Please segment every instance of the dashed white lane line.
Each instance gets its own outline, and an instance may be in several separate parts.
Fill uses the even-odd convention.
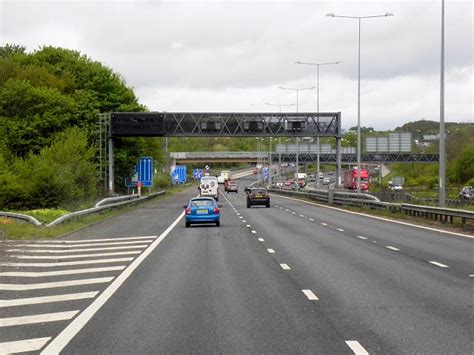
[[[297,213],[293,211],[294,212],[290,212],[295,215]]]
[[[0,308],[5,307],[9,307],[29,305],[38,304],[52,303],[68,301],[79,300],[93,298],[100,292],[98,291],[91,292],[86,292],[71,294],[66,294],[50,296],[38,297],[26,298],[6,300],[0,300]]]
[[[429,263],[442,268],[449,268],[449,266],[435,261],[429,261]]]
[[[327,223],[321,222],[321,225],[326,226],[327,226]]]
[[[257,232],[254,230],[251,231],[252,234],[256,234]]]
[[[141,254],[143,252],[141,251],[129,251],[127,252],[123,252],[101,253],[86,254],[70,255],[55,255],[54,257],[50,255],[45,256],[27,255],[13,255],[9,256],[12,257],[22,259],[43,259],[50,260],[51,258],[58,259],[70,259],[77,258],[94,257],[125,255]]]
[[[239,216],[239,219],[243,219],[243,217],[241,216]]]
[[[264,239],[262,238],[258,238],[259,243],[260,242],[264,242]]]
[[[6,354],[10,354],[26,352],[31,352],[40,350],[52,337],[44,337],[46,338],[27,339],[18,341],[6,342],[0,343],[0,349]]]
[[[344,229],[340,228],[337,228],[338,231],[343,232],[344,232]]]
[[[304,218],[306,216],[302,215],[299,215],[299,217]]]
[[[392,246],[386,246],[386,248],[394,251],[399,251],[401,250],[397,248]]]
[[[251,228],[251,225],[247,224],[246,227]]]
[[[312,292],[312,291],[308,289],[305,289],[301,291],[306,295],[306,297],[310,300],[316,300],[316,301],[320,299]]]
[[[366,240],[369,238],[362,236],[357,236],[358,239]]]
[[[362,346],[358,341],[346,341],[346,343],[356,355],[369,355],[369,354]]]
[[[247,223],[247,221],[246,220],[242,220],[243,223]]]
[[[15,291],[20,291],[33,290],[54,288],[67,287],[85,285],[95,284],[102,283],[107,283],[113,280],[113,277],[106,277],[102,278],[84,279],[57,282],[53,282],[32,284],[0,284],[0,290]]]
[[[280,266],[281,266],[283,270],[291,270],[291,268],[286,264],[280,264]]]
[[[53,271],[28,272],[4,272],[0,273],[0,276],[15,277],[32,277],[30,278],[43,277],[57,276],[66,275],[71,275],[91,273],[109,272],[114,271],[119,271],[123,270],[127,266],[123,265],[123,266],[106,267],[98,268],[76,269]]]
[[[80,310],[73,310],[75,311],[57,312],[56,313],[38,314],[29,316],[25,316],[6,318],[0,318],[0,327],[4,327],[21,325],[42,323],[68,320],[74,317]]]
[[[474,277],[474,274],[470,274],[472,275],[469,275],[469,277]]]
[[[272,249],[267,249],[268,253],[274,254],[276,252]]]
[[[0,263],[0,266],[19,267],[46,267],[69,266],[81,265],[92,264],[101,264],[106,263],[125,262],[133,260],[133,258],[114,258],[110,259],[97,259],[81,261],[67,262],[52,262],[30,263]]]
[[[309,221],[314,221],[314,219],[313,218],[309,218]]]
[[[37,250],[15,249],[11,249],[5,250],[8,252],[19,252],[36,253],[40,253],[63,254],[81,252],[100,251],[115,250],[138,249],[143,249],[149,246],[147,245],[137,245],[135,246],[124,246],[112,247],[90,248],[78,249],[56,250],[45,249]]]

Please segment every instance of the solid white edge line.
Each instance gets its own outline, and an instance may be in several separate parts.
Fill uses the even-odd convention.
[[[348,211],[340,208],[329,206],[319,204],[301,200],[284,196],[278,195],[272,195],[279,198],[287,199],[300,202],[307,204],[330,209],[337,210],[345,213],[363,216],[369,218],[376,219],[384,221],[418,228],[437,232],[447,234],[464,237],[474,239],[474,235],[471,235],[443,230],[424,226],[409,223],[370,215],[358,212]]]
[[[362,346],[358,341],[354,341],[354,340],[352,341],[345,341],[346,343],[356,355],[369,355],[369,354]]]
[[[95,301],[91,304],[70,323],[40,354],[59,354],[71,340],[87,323],[94,315],[120,287],[128,278],[133,272],[146,258],[165,238],[180,221],[184,215],[184,210],[169,227],[138,257],[119,276],[97,297]]]
[[[2,353],[7,354],[12,354],[24,352],[29,352],[36,351],[42,348],[52,337],[44,337],[46,338],[27,339],[16,341],[6,342],[0,343],[0,348]]]
[[[280,266],[281,266],[283,270],[291,270],[291,268],[286,264],[280,264]]]
[[[435,261],[429,261],[429,263],[442,268],[449,268],[449,266]]]
[[[310,290],[308,289],[303,289],[302,291],[306,296],[309,300],[314,300],[316,301],[320,299]]]
[[[93,298],[100,292],[98,291],[93,291],[91,292],[85,292],[73,294],[66,294],[50,296],[37,297],[16,299],[6,300],[0,300],[0,308],[5,307],[11,307],[27,305],[38,304],[52,303],[84,299]]]

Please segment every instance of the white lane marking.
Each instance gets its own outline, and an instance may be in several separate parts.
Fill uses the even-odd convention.
[[[239,219],[243,219],[243,217],[241,216],[239,216]]]
[[[278,207],[281,209],[283,209],[283,207]]]
[[[48,244],[48,243],[59,244],[63,243],[65,244],[86,243],[102,242],[107,241],[118,241],[135,240],[154,239],[157,237],[155,236],[141,236],[139,237],[135,237],[113,238],[97,239],[75,240],[61,240],[51,241],[47,240],[41,241],[42,240],[35,241],[35,243]]]
[[[300,214],[299,217],[304,218],[305,216]]]
[[[327,226],[327,223],[321,222],[321,225],[326,226]]]
[[[243,223],[247,223],[247,221],[246,220],[242,220]]]
[[[340,228],[337,228],[338,231],[343,232],[344,232],[344,229]]]
[[[43,243],[41,244],[20,244],[8,245],[12,247],[29,248],[65,248],[69,248],[94,247],[103,246],[128,245],[148,243],[149,244],[154,240],[150,239],[149,241],[141,241],[143,240],[137,241],[116,242],[104,243],[94,243],[74,245],[69,244],[67,245],[59,245],[55,244],[47,245]]]
[[[237,216],[240,216],[240,213],[236,213]]]
[[[93,298],[100,292],[98,291],[93,291],[91,292],[86,292],[71,294],[66,294],[50,296],[37,297],[6,300],[0,300],[0,308],[5,307],[9,307],[29,305],[38,304],[52,303],[68,301],[79,300]]]
[[[113,277],[105,277],[103,278],[83,279],[67,281],[30,284],[0,284],[0,290],[15,291],[20,291],[33,290],[54,288],[87,285],[101,283],[107,283],[113,280]]]
[[[87,323],[94,315],[120,287],[140,264],[152,253],[180,221],[184,215],[184,210],[169,227],[136,259],[129,265],[127,269],[116,278],[85,310],[81,313],[53,340],[48,345],[40,354],[59,354],[61,351],[70,341]]]
[[[319,300],[319,299],[312,291],[308,289],[305,289],[301,291],[306,295],[306,297],[310,300]]]
[[[0,348],[3,354],[12,354],[26,352],[31,352],[40,350],[52,337],[44,337],[46,338],[27,339],[18,341],[6,342],[0,343]]]
[[[290,212],[289,209],[285,209],[285,211]]]
[[[429,261],[429,263],[442,268],[449,268],[449,266],[435,261]]]
[[[54,259],[70,259],[79,258],[103,256],[111,256],[124,255],[139,254],[143,252],[139,251],[129,251],[128,252],[124,252],[102,253],[85,254],[71,255],[64,255],[44,256],[22,255],[10,255],[10,257],[12,257],[22,259],[45,259],[49,260]]]
[[[97,268],[75,269],[55,271],[28,272],[4,272],[0,273],[0,276],[17,277],[30,277],[34,278],[39,277],[44,277],[55,276],[80,274],[93,273],[105,272],[118,271],[125,269],[125,265],[121,266],[107,267]]]
[[[294,198],[284,196],[272,195],[279,198],[291,200],[296,201],[307,204],[325,208],[331,209],[350,214],[358,215],[363,216],[369,218],[376,219],[388,222],[404,225],[417,228],[433,231],[439,232],[439,233],[459,236],[474,239],[474,235],[471,235],[454,232],[439,229],[418,225],[400,221],[390,219],[371,215],[366,214],[358,212],[348,211],[340,208],[318,204],[317,203],[305,201]]]
[[[367,240],[369,238],[362,236],[358,236],[356,237],[363,240]]]
[[[392,246],[386,246],[386,248],[394,251],[399,251],[401,250],[397,248]]]
[[[290,212],[295,215],[297,213],[293,211],[294,212]]]
[[[148,245],[138,245],[134,246],[127,246],[111,247],[91,248],[77,249],[57,250],[53,250],[45,249],[37,250],[15,249],[9,249],[5,251],[9,252],[18,252],[33,253],[37,253],[64,254],[68,254],[80,252],[100,251],[115,250],[141,249],[148,247]]]
[[[40,314],[25,316],[6,318],[0,318],[0,327],[4,327],[22,325],[50,322],[69,320],[74,317],[80,310],[73,310],[75,311],[58,312],[54,313]]]
[[[264,242],[264,239],[262,238],[258,238],[259,243],[260,242]]]
[[[133,260],[133,256],[128,258],[121,258],[103,259],[87,260],[83,261],[65,262],[55,262],[47,263],[49,262],[35,263],[0,263],[0,266],[19,267],[47,267],[68,266],[94,264],[112,263],[119,262],[124,262]]]
[[[351,349],[354,353],[356,355],[369,355],[369,354],[362,346],[358,341],[346,341],[346,343]]]
[[[470,274],[472,275],[469,275],[469,277],[474,277],[474,274]]]
[[[291,270],[291,268],[286,264],[280,264],[280,266],[281,266],[283,270]]]
[[[272,249],[267,249],[268,253],[272,253],[272,254],[276,252]]]
[[[252,234],[256,234],[257,232],[254,230],[251,231]]]
[[[314,219],[313,218],[309,218],[310,221],[314,221]]]

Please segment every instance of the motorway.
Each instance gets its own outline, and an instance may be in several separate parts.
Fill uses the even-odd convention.
[[[96,353],[119,354],[169,353],[204,354],[224,353],[383,354],[474,354],[473,329],[474,237],[462,236],[390,222],[272,195],[272,208],[259,207],[246,208],[243,188],[249,181],[239,180],[239,194],[221,194],[221,227],[203,226],[184,227],[183,206],[198,191],[193,188],[165,199],[146,202],[132,211],[90,227],[55,242],[2,242],[0,252],[0,352],[14,352],[82,354]]]

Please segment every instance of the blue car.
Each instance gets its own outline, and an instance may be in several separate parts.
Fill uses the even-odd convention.
[[[222,206],[217,204],[214,198],[210,197],[197,197],[191,199],[187,205],[183,206],[185,209],[185,226],[189,228],[192,224],[205,223],[214,223],[218,226],[220,226],[220,209]]]

